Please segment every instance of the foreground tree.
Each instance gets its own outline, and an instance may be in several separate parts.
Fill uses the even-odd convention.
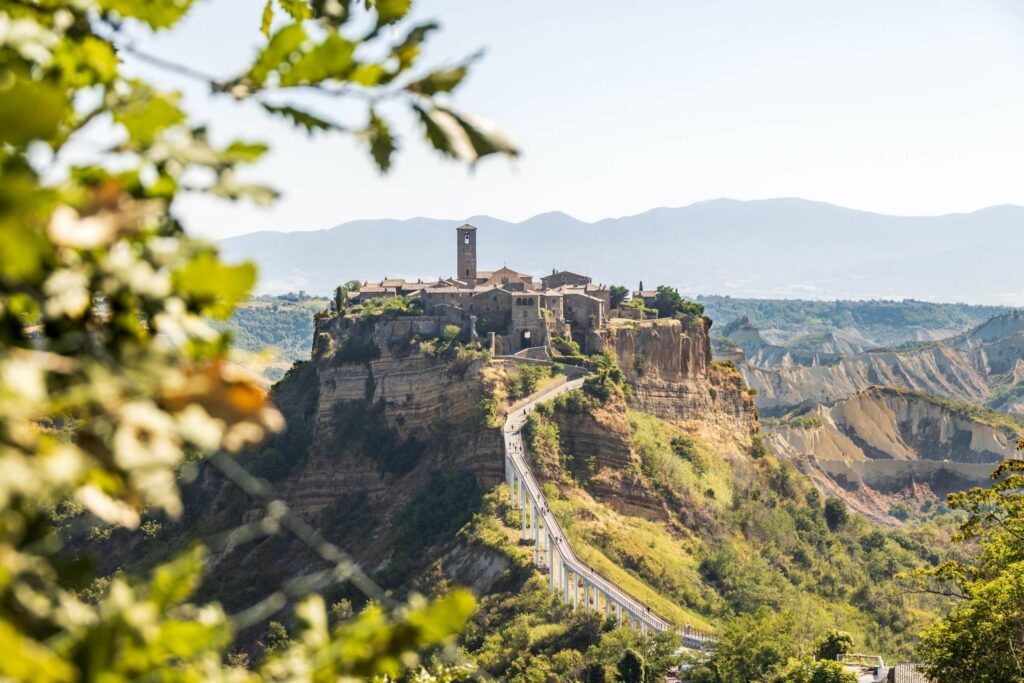
[[[937,683],[950,683],[967,680],[988,683],[1024,680],[1024,460],[1009,460],[1000,465],[991,476],[995,483],[989,488],[977,487],[965,492],[951,494],[947,501],[951,509],[965,511],[967,518],[954,538],[970,544],[971,562],[950,561],[933,569],[919,571],[909,577],[916,589],[949,595],[955,602],[949,616],[937,622],[922,634],[919,652],[929,678]]]
[[[842,667],[838,662],[825,660],[815,662],[809,658],[790,660],[785,669],[772,679],[772,683],[858,683],[857,677],[853,672],[844,671]]]
[[[271,202],[275,190],[238,181],[236,169],[263,156],[266,146],[245,140],[214,146],[203,127],[189,125],[176,94],[120,73],[122,54],[207,82],[213,94],[256,106],[308,132],[355,134],[383,172],[390,168],[398,142],[376,105],[384,99],[406,103],[436,151],[470,163],[493,153],[515,154],[515,148],[486,124],[435,99],[460,85],[470,61],[432,72],[417,68],[421,45],[438,26],[432,22],[400,29],[410,1],[349,2],[267,1],[261,20],[267,43],[245,70],[226,78],[214,78],[142,53],[128,36],[171,28],[191,9],[192,0],[0,0],[0,473],[0,679],[33,681],[282,679],[301,680],[397,675],[417,663],[416,652],[442,643],[461,628],[474,606],[471,596],[457,591],[432,604],[374,605],[331,631],[322,599],[282,592],[253,607],[266,620],[292,600],[298,624],[254,675],[237,668],[241,655],[224,662],[235,625],[216,604],[188,604],[203,572],[205,551],[197,547],[145,577],[104,577],[105,591],[81,593],[93,577],[79,562],[69,562],[47,518],[57,506],[81,512],[79,523],[136,528],[143,513],[176,517],[183,511],[175,480],[191,461],[217,452],[214,462],[236,482],[246,474],[227,456],[282,426],[281,416],[228,362],[229,339],[206,322],[227,317],[256,281],[253,265],[223,265],[212,246],[187,238],[171,209],[179,191],[203,192],[224,198]],[[310,588],[348,579],[369,593],[372,585],[339,549],[316,540],[282,504],[258,498],[268,515],[255,533],[287,529],[309,542],[332,569],[310,579]],[[299,90],[360,103],[363,119],[352,124],[308,111],[289,98]],[[115,138],[86,162],[70,162],[77,143]],[[255,29],[258,18],[240,17]]]

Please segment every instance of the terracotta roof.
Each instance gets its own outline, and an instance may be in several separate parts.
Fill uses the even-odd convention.
[[[450,287],[436,287],[425,290],[423,290],[423,295],[451,293],[467,293],[468,290],[461,288],[448,286]]]
[[[511,295],[510,291],[503,288],[499,285],[493,283],[489,285],[479,285],[471,290],[474,295],[483,293],[498,292]]]
[[[553,271],[550,275],[544,276],[543,280],[549,278],[556,276],[562,275],[566,275],[573,276],[581,278],[590,279],[590,276],[585,275],[565,270],[554,272]]]
[[[381,281],[380,285],[384,287],[400,287],[406,284],[406,281],[403,279],[386,279]]]
[[[509,275],[532,277],[530,275],[516,271],[507,267],[508,266],[504,266],[497,270],[490,273],[491,277],[498,274]]]
[[[569,292],[565,292],[565,296],[575,296],[582,297],[594,301],[603,303],[602,299],[593,296],[580,291],[573,291]]]
[[[466,223],[458,227],[459,230],[477,230],[477,228],[467,223]]]

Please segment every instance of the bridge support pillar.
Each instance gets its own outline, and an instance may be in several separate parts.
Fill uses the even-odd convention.
[[[532,526],[533,540],[535,548],[535,565],[540,565],[540,552],[541,548],[539,528],[538,511],[536,503],[532,503]]]
[[[551,593],[555,594],[555,572],[554,555],[551,543],[551,534],[545,533],[546,541],[546,550],[548,559],[549,577],[550,589]]]
[[[527,538],[528,505],[525,499],[523,499],[520,506],[521,516],[521,539],[525,541]]]

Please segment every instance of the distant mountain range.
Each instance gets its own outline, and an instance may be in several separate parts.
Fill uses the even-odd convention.
[[[479,268],[490,270],[505,263],[518,270],[540,275],[556,268],[591,274],[597,282],[635,286],[676,285],[685,295],[721,294],[739,297],[827,299],[914,299],[1024,306],[1024,276],[1020,262],[1024,249],[1024,207],[1011,205],[991,207],[971,213],[924,217],[900,217],[854,210],[819,202],[788,198],[752,201],[717,199],[678,208],[658,208],[636,215],[587,223],[562,213],[545,213],[515,224],[487,216],[448,219],[360,220],[317,231],[258,232],[222,240],[222,250],[230,260],[253,259],[261,266],[260,293],[275,293],[303,290],[313,294],[326,293],[343,281],[447,276],[455,270],[454,227],[466,221],[479,228]]]

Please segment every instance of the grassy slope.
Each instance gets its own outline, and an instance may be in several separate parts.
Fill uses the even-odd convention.
[[[738,444],[727,432],[691,425],[689,430],[648,415],[631,411],[632,445],[649,485],[663,494],[672,514],[667,521],[651,521],[619,513],[588,494],[585,482],[563,479],[545,484],[550,505],[581,557],[660,613],[678,623],[713,629],[735,615],[766,606],[774,610],[789,610],[802,621],[810,639],[832,625],[852,632],[859,646],[888,655],[908,655],[915,635],[941,609],[940,601],[925,597],[903,595],[893,581],[893,574],[940,560],[932,548],[944,546],[945,532],[932,526],[907,530],[878,529],[857,516],[833,531],[825,523],[823,504],[805,477],[771,457],[755,460],[738,449]],[[701,473],[672,450],[672,439],[687,434],[704,455]]]

